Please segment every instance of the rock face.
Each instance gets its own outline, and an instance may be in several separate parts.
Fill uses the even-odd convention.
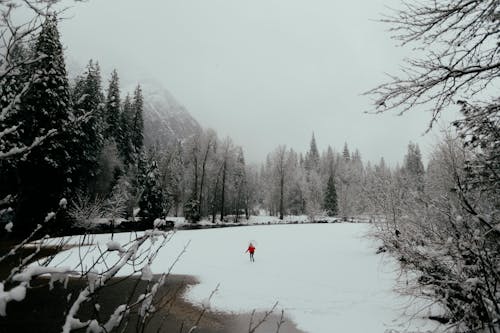
[[[158,145],[164,147],[175,140],[183,140],[202,130],[199,124],[183,106],[178,103],[168,90],[157,84],[145,83],[141,83],[144,97],[144,141],[147,146],[154,145]]]
[[[191,136],[201,130],[201,126],[191,115],[186,108],[179,104],[169,91],[155,78],[144,76],[137,81],[137,77],[127,76],[127,72],[123,72],[117,71],[120,77],[121,93],[122,101],[128,91],[131,97],[138,83],[140,83],[143,93],[144,99],[144,140],[146,147],[157,144],[164,147],[174,140],[182,140]],[[66,63],[70,80],[74,80],[79,75],[85,72],[85,67],[75,59],[70,57],[66,59]],[[109,74],[103,75],[103,88],[105,92],[108,85]],[[107,68],[103,73],[110,73],[112,68]]]

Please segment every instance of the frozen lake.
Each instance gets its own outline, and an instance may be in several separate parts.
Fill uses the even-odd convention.
[[[204,302],[219,282],[219,290],[211,301],[212,309],[231,312],[249,312],[254,309],[267,310],[277,301],[288,317],[294,320],[300,329],[312,333],[348,332],[353,333],[380,333],[397,331],[424,332],[435,327],[435,323],[421,318],[428,312],[412,315],[413,309],[407,309],[410,299],[399,295],[394,291],[398,274],[397,263],[387,255],[375,255],[377,244],[366,236],[371,224],[359,224],[339,223],[327,224],[274,225],[178,231],[167,245],[162,250],[152,266],[153,273],[166,272],[186,243],[190,242],[187,251],[173,269],[172,273],[193,275],[199,278],[200,284],[193,286],[184,297],[195,304]],[[245,251],[250,240],[256,241],[255,263],[250,262]],[[116,234],[114,240],[128,240],[128,234]],[[99,242],[105,242],[107,235],[97,235]]]

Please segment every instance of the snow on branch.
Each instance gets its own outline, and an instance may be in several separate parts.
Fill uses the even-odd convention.
[[[155,310],[153,304],[153,299],[159,288],[165,281],[165,274],[154,284],[149,292],[140,296],[135,303],[120,305],[106,323],[101,325],[96,319],[82,322],[74,316],[76,316],[82,304],[90,299],[95,292],[101,288],[105,287],[106,283],[127,265],[135,267],[142,261],[147,260],[147,264],[140,269],[134,268],[134,272],[141,272],[141,278],[151,281],[152,275],[150,265],[158,253],[159,248],[163,247],[166,241],[170,240],[171,233],[158,230],[148,230],[142,235],[131,241],[127,244],[123,245],[116,241],[111,240],[106,243],[106,247],[108,251],[119,253],[119,260],[111,264],[106,262],[106,258],[102,255],[94,261],[93,267],[100,262],[105,264],[106,269],[99,274],[92,268],[86,274],[88,278],[88,284],[84,290],[82,290],[76,299],[72,304],[63,326],[62,332],[67,333],[74,329],[86,327],[89,332],[107,332],[111,329],[118,326],[123,318],[124,314],[128,312],[130,308],[139,304],[141,305],[139,313],[141,317],[144,317],[150,312]],[[140,249],[149,240],[151,245],[155,243],[158,237],[163,237],[163,241],[155,250],[151,246],[145,250]],[[172,265],[174,265],[180,257],[185,251],[184,249]]]

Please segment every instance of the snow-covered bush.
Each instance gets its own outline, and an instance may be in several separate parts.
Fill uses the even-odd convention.
[[[68,213],[74,221],[75,226],[91,230],[93,227],[93,221],[97,220],[106,216],[106,201],[99,197],[92,198],[80,192],[75,195],[74,200],[72,200],[69,208]]]
[[[405,2],[403,6],[384,19],[390,25],[396,39],[424,52],[416,52],[415,57],[406,59],[406,67],[400,75],[391,75],[389,81],[368,92],[374,96],[375,111],[379,113],[394,110],[401,114],[425,108],[432,114],[431,126],[439,119],[441,114],[455,104],[462,106],[462,117],[454,122],[460,139],[448,136],[434,151],[425,174],[418,165],[413,164],[414,176],[424,175],[425,182],[402,171],[400,177],[389,176],[382,200],[372,196],[386,214],[386,222],[379,224],[378,235],[389,249],[397,256],[405,269],[415,272],[416,277],[408,291],[431,298],[446,308],[449,322],[459,330],[479,332],[500,332],[500,194],[499,190],[500,140],[499,103],[495,88],[499,78],[498,27],[500,21],[498,0],[475,1],[445,0],[436,1]]]
[[[375,224],[378,228],[377,236],[383,240],[385,247],[395,254],[401,263],[403,269],[414,272],[415,279],[410,282],[407,292],[430,298],[442,305],[447,311],[447,320],[461,329],[485,329],[489,327],[498,327],[500,316],[499,302],[500,298],[500,234],[498,228],[500,224],[498,212],[500,197],[485,189],[479,190],[468,185],[466,163],[474,156],[470,150],[463,148],[460,140],[449,137],[436,148],[431,158],[425,178],[424,190],[408,191],[409,185],[401,184],[405,194],[398,197],[396,214],[392,205],[386,206],[386,222]]]

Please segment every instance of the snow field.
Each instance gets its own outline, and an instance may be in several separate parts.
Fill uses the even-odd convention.
[[[436,327],[433,322],[420,318],[418,313],[409,323],[411,313],[405,314],[406,307],[409,303],[409,298],[400,296],[394,291],[398,274],[397,264],[387,256],[375,255],[376,243],[365,237],[371,225],[362,224],[337,223],[333,224],[276,225],[178,231],[151,265],[152,272],[156,274],[167,271],[186,243],[190,242],[187,251],[173,268],[172,273],[195,275],[201,283],[191,287],[184,297],[195,304],[206,304],[207,298],[219,282],[219,290],[211,300],[212,310],[232,312],[249,312],[254,309],[267,310],[277,301],[288,317],[294,321],[300,329],[312,333],[348,332],[353,333],[380,333],[396,331],[425,332]],[[245,251],[250,240],[256,240],[255,263],[251,263]],[[124,242],[129,240],[129,234],[115,234],[115,241]],[[75,264],[78,256],[70,255],[63,265]],[[95,240],[106,245],[108,235],[98,235]],[[63,253],[59,256],[66,258],[67,254]]]

